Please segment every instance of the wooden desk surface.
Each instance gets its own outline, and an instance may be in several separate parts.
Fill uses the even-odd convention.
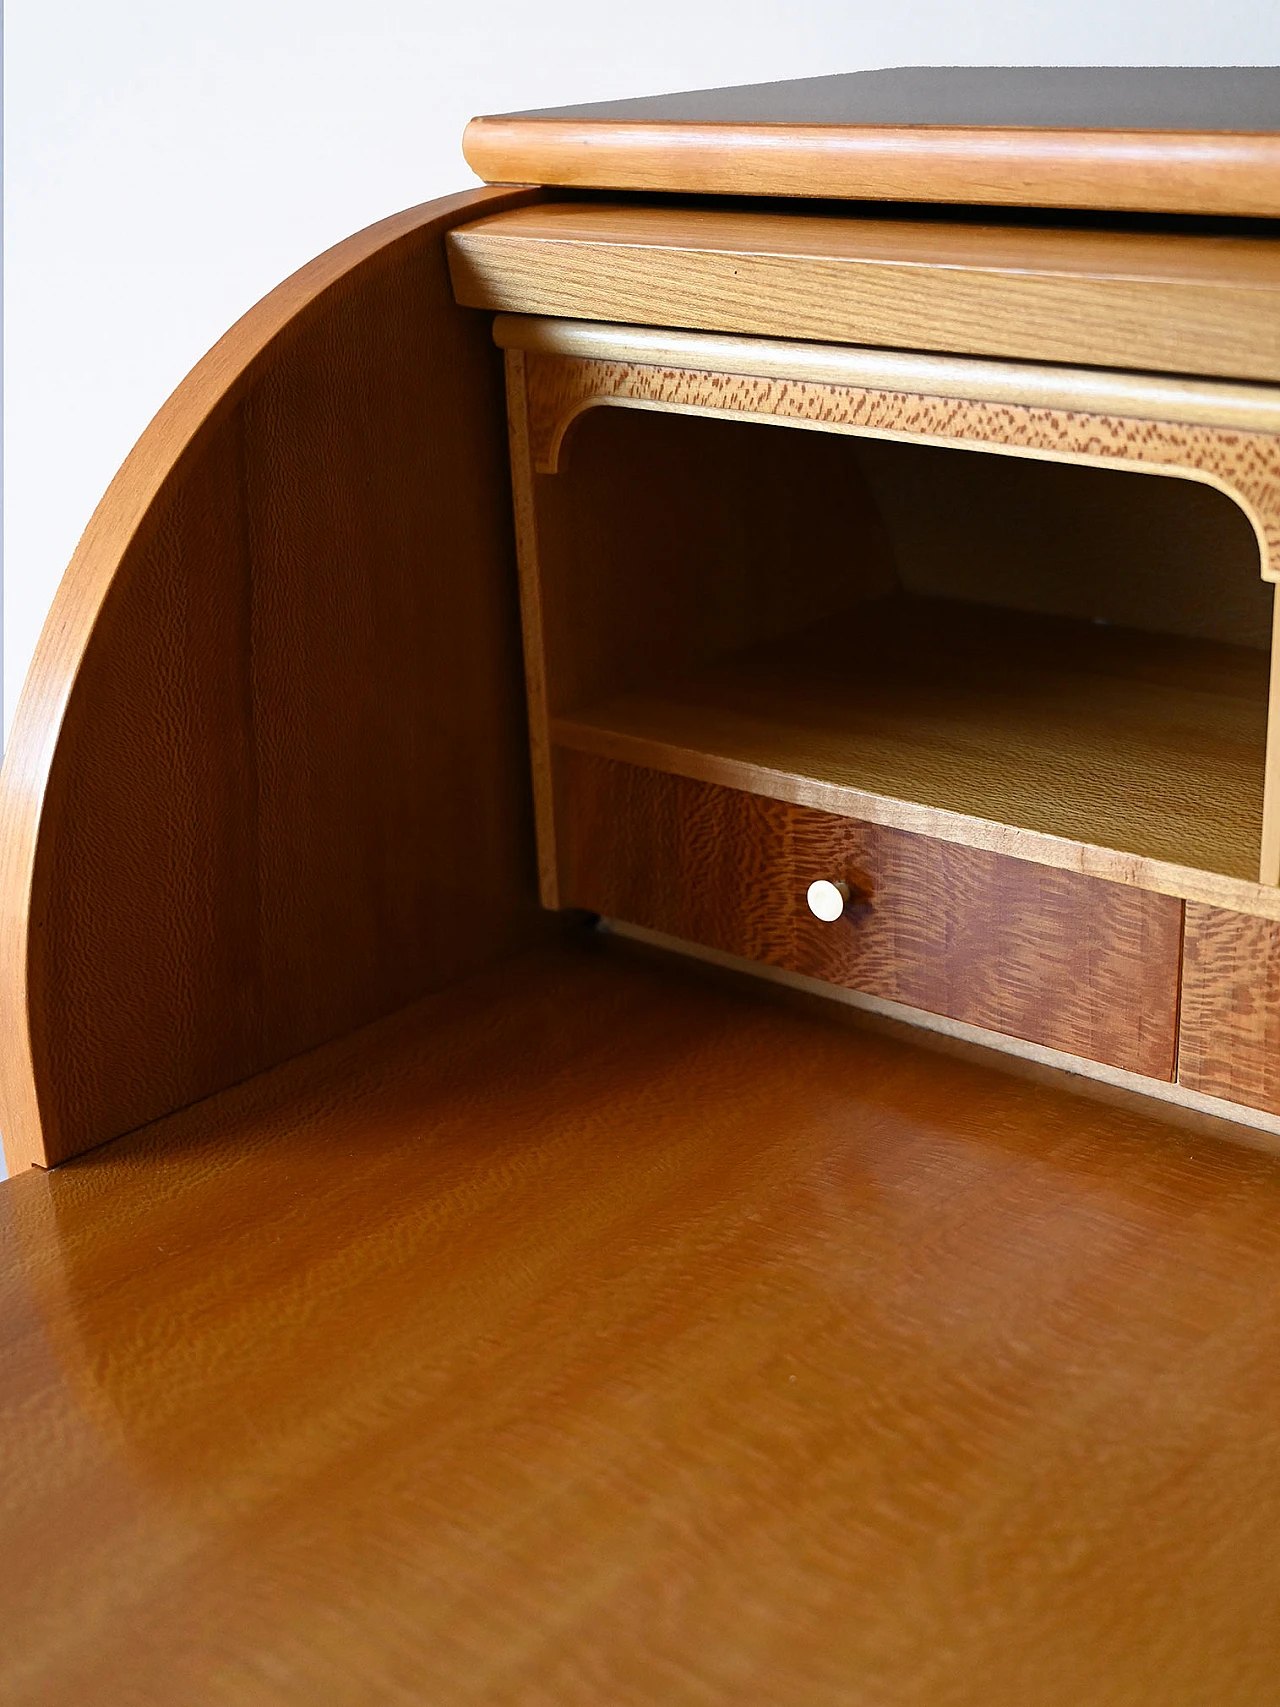
[[[1276,1699],[1280,1660],[1280,1162],[1107,1093],[1077,1094],[1026,1069],[935,1047],[590,938],[530,957],[55,1171],[18,1177],[0,1195],[1,1557],[5,1582],[0,1694],[7,1704],[160,1703],[713,1704],[1251,1707]]]

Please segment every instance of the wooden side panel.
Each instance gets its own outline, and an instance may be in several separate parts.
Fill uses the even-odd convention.
[[[1174,1077],[1182,905],[1177,900],[1072,873],[574,752],[557,753],[562,886],[566,902],[701,943],[1159,1079]],[[808,884],[817,878],[843,879],[862,900],[832,926],[815,920],[804,903]]]
[[[175,393],[112,484],[64,580],[20,706],[0,788],[2,1124],[12,1166],[61,1160],[395,1008],[538,934],[500,360],[485,316],[457,309],[450,295],[443,240],[453,222],[521,199],[482,191],[408,212],[323,255],[245,317]]]
[[[1280,1115],[1280,923],[1198,903],[1187,903],[1177,1081],[1191,1089]]]

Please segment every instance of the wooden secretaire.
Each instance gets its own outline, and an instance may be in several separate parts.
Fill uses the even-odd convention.
[[[88,526],[40,642],[0,777],[0,1120],[11,1171],[0,1344],[16,1397],[0,1538],[25,1568],[8,1700],[1207,1704],[1276,1701],[1274,1408],[1280,1399],[1280,726],[1274,588],[1280,577],[1280,72],[1236,71],[897,71],[473,121],[464,148],[486,186],[392,218],[318,258],[251,311],[194,370],[146,432]]]

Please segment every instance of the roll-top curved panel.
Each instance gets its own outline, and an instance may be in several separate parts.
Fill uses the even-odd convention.
[[[0,786],[0,1118],[11,1167],[59,1161],[368,1021],[518,945],[540,929],[534,891],[500,359],[486,317],[453,305],[442,239],[453,223],[528,200],[529,192],[477,191],[416,208],[368,229],[310,263],[245,316],[190,374],[143,435],[92,518],[55,601],[20,704]]]

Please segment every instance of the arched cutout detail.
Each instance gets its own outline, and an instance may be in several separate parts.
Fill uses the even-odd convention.
[[[525,355],[531,453],[538,473],[557,472],[571,425],[588,409],[615,406],[787,425],[803,429],[941,446],[1195,480],[1220,490],[1242,510],[1257,536],[1262,579],[1280,581],[1280,435],[1250,430],[1088,413],[1013,402],[996,402],[796,380],[724,374],[529,352]]]

